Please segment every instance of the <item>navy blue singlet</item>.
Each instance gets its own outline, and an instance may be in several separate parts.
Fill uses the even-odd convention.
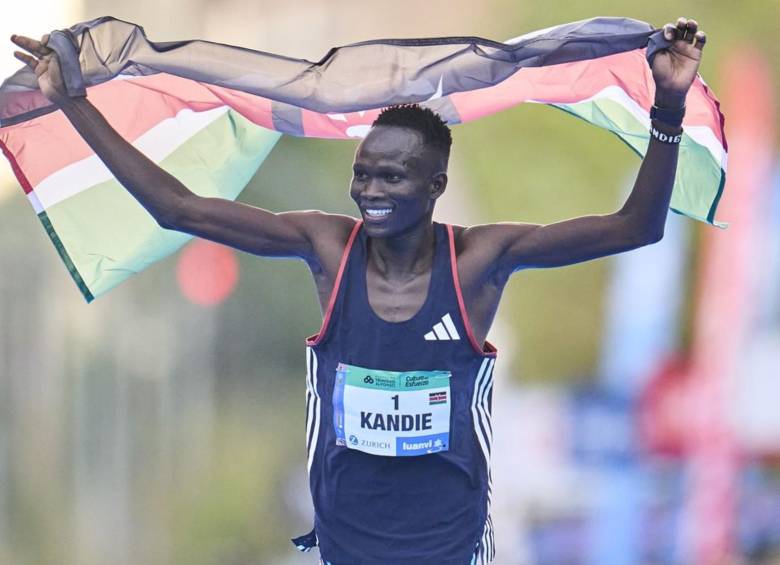
[[[307,340],[307,409],[306,428],[310,487],[315,511],[314,532],[292,541],[304,552],[319,544],[322,561],[334,565],[466,565],[493,560],[494,548],[490,507],[491,391],[496,349],[486,341],[484,350],[477,345],[466,315],[457,275],[452,227],[434,221],[435,249],[429,290],[422,308],[408,321],[393,323],[381,319],[369,305],[366,281],[368,239],[359,220],[350,235],[320,332]]]

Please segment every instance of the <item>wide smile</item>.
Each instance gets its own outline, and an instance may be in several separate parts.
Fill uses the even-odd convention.
[[[393,211],[392,207],[368,207],[363,209],[364,217],[368,220],[374,222],[383,221],[391,215]]]

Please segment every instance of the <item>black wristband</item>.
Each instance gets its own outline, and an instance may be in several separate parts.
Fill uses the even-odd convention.
[[[675,145],[679,144],[682,138],[682,127],[678,133],[666,133],[656,128],[651,121],[650,133],[651,137],[663,143],[668,144]]]
[[[679,108],[666,108],[653,105],[650,111],[650,120],[656,120],[673,127],[678,127],[682,124],[686,109],[685,105]]]

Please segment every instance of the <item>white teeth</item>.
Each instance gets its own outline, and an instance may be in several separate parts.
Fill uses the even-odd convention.
[[[370,216],[374,217],[378,217],[385,216],[391,213],[393,209],[387,208],[385,209],[366,209],[366,213]]]

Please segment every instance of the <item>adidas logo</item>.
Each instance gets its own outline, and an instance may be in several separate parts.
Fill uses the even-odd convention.
[[[460,337],[449,313],[442,317],[442,321],[434,325],[432,330],[424,335],[425,340],[459,340]]]

